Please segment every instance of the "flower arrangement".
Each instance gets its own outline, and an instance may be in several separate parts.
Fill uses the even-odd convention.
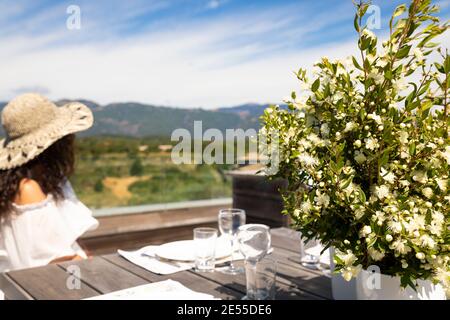
[[[448,30],[448,23],[441,23],[437,17],[438,7],[431,4],[431,0],[413,0],[409,6],[401,5],[396,8],[390,21],[390,37],[380,45],[375,35],[362,22],[370,3],[357,3],[354,23],[358,36],[358,57],[353,56],[344,60],[331,60],[325,57],[315,64],[312,79],[303,68],[295,74],[301,83],[301,93],[294,92],[286,101],[287,107],[273,106],[266,109],[262,117],[263,125],[260,133],[269,145],[277,135],[279,170],[268,174],[270,178],[281,177],[288,181],[287,189],[283,190],[284,212],[292,217],[293,224],[307,239],[318,238],[327,248],[332,245],[336,250],[336,268],[347,281],[356,276],[361,268],[377,265],[383,274],[401,277],[401,285],[415,287],[417,278],[441,283],[450,294],[450,188],[449,177],[450,159],[449,116],[450,56],[433,39]]]

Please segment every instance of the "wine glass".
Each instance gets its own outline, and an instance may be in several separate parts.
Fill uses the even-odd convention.
[[[238,239],[239,247],[242,254],[246,260],[253,264],[255,264],[263,258],[268,252],[271,246],[271,240],[270,229],[268,226],[261,224],[247,224],[240,227],[239,228],[237,239]]]
[[[230,238],[231,242],[231,259],[228,267],[226,267],[219,270],[223,272],[229,274],[236,274],[245,272],[243,268],[239,268],[234,265],[234,251],[236,236],[239,227],[245,224],[246,218],[245,211],[241,209],[230,208],[232,209],[224,209],[219,211],[218,222],[219,220],[219,227],[221,234],[226,236]]]
[[[248,224],[240,227],[238,233],[237,238],[242,255],[245,257],[247,286],[247,293],[243,300],[253,299],[257,299],[261,298],[259,293],[257,280],[258,278],[258,272],[257,267],[259,262],[266,256],[270,249],[271,245],[271,240],[270,229],[268,226],[260,224]]]

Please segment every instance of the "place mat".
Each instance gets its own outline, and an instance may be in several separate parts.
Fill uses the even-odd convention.
[[[179,282],[168,279],[169,280],[142,285],[97,296],[85,299],[86,300],[215,300],[218,299],[211,295],[194,291],[186,287]]]
[[[135,251],[130,251],[118,250],[117,253],[132,263],[137,265],[147,270],[156,274],[163,275],[173,274],[174,273],[191,269],[194,267],[194,263],[188,262],[183,262],[168,260],[163,260],[157,257],[155,253],[158,246],[154,246],[150,245],[152,246],[147,246]],[[222,259],[216,260],[216,266],[230,261],[232,257],[227,257]],[[235,251],[234,257],[234,261],[242,260],[245,258],[239,253]]]

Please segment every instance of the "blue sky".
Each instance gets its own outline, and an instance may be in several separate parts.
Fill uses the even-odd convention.
[[[324,55],[341,58],[353,53],[355,49],[353,24],[354,8],[351,0],[138,0],[125,1],[113,0],[87,1],[1,0],[0,5],[0,100],[7,100],[24,91],[38,91],[54,98],[83,98],[105,103],[121,101],[136,101],[170,106],[212,108],[251,102],[280,102],[297,84],[291,72],[302,66],[307,67]],[[382,28],[374,32],[381,36],[385,35],[388,20],[394,8],[405,1],[377,0],[372,3],[380,8]],[[68,31],[65,23],[69,16],[66,12],[68,5],[78,5],[81,11],[81,29]],[[447,19],[450,15],[450,0],[434,1],[442,6],[441,18]]]

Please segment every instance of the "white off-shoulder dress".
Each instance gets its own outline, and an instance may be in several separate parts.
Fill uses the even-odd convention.
[[[11,270],[40,266],[48,264],[53,260],[60,257],[76,255],[86,258],[86,254],[77,243],[77,239],[87,231],[97,228],[98,222],[92,215],[91,210],[78,200],[69,182],[66,182],[63,187],[64,199],[55,201],[51,194],[44,201],[28,205],[19,205],[13,204],[14,211],[0,221],[0,272]]]

